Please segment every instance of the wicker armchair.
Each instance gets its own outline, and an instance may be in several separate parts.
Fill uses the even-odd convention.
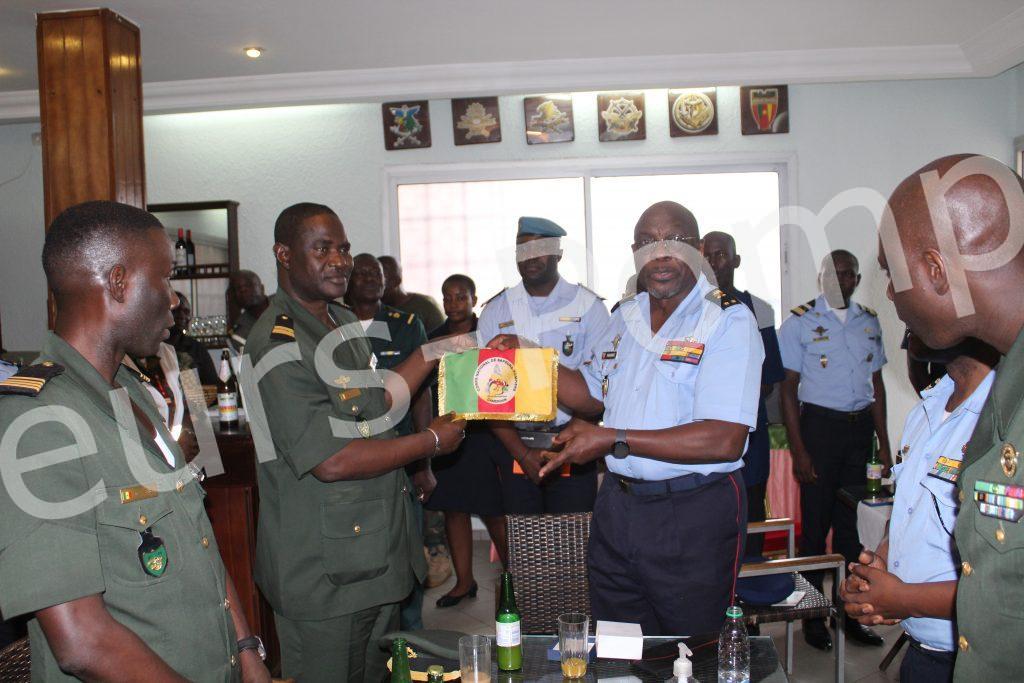
[[[28,638],[24,637],[0,651],[0,681],[7,683],[29,683],[31,679],[30,647]]]
[[[591,513],[508,515],[507,520],[509,570],[513,576],[517,605],[521,613],[523,633],[546,634],[557,633],[557,618],[562,613],[574,611],[590,614],[590,608],[586,553],[589,540]]]
[[[836,613],[832,601],[809,583],[799,572],[806,571],[828,570],[835,572],[835,581],[837,586],[845,579],[845,559],[839,554],[796,557],[794,524],[791,519],[783,518],[748,524],[748,534],[783,530],[787,531],[788,558],[745,564],[740,569],[739,578],[762,576],[793,572],[795,589],[805,594],[797,605],[790,607],[758,606],[743,605],[747,623],[754,624],[784,621],[786,625],[785,668],[787,674],[792,674],[794,622],[799,619],[826,618]],[[845,621],[840,614],[835,620],[835,676],[837,683],[844,682]]]

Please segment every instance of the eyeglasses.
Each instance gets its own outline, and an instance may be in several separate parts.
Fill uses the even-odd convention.
[[[661,242],[673,242],[684,243],[693,246],[699,245],[700,241],[699,237],[689,237],[676,234],[677,235],[671,235],[663,239],[658,239],[649,237],[640,239],[634,243],[633,248],[636,250]]]

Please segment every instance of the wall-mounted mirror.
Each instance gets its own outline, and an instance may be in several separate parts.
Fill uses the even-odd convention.
[[[189,333],[208,347],[215,348],[226,345],[226,330],[229,317],[235,312],[229,311],[225,295],[231,274],[238,270],[237,219],[238,201],[218,201],[151,204],[147,207],[163,224],[171,241],[175,246],[175,274],[172,280],[175,289],[188,298],[192,313],[192,318]]]

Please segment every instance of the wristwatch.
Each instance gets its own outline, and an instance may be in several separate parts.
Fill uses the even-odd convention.
[[[626,431],[621,429],[617,429],[615,435],[615,440],[612,451],[613,456],[617,458],[624,458],[629,455],[630,449],[627,440]]]
[[[254,635],[237,641],[237,648],[239,653],[249,649],[254,649],[262,660],[266,661],[267,653],[263,643],[259,636]]]

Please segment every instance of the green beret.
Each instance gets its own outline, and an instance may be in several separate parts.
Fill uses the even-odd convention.
[[[563,237],[567,235],[566,231],[556,223],[548,219],[537,217],[524,216],[519,218],[517,237],[522,236]]]

